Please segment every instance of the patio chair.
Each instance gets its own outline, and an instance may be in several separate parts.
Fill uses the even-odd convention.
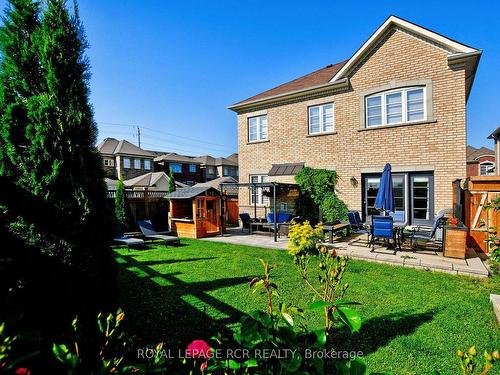
[[[391,240],[391,238],[394,242],[394,248],[395,246],[394,254],[396,254],[397,250],[401,250],[401,245],[398,239],[397,233],[394,229],[394,221],[393,217],[389,216],[373,216],[372,219],[373,220],[371,230],[371,243],[372,247],[371,252],[374,252],[375,239]]]
[[[132,248],[142,248],[146,245],[145,244],[144,240],[137,238],[124,236],[121,226],[118,222],[114,226],[114,234],[113,241],[118,244],[127,246],[129,249]]]
[[[350,211],[346,214],[348,215],[349,223],[351,228],[350,232],[353,234],[367,234],[367,243],[366,247],[370,245],[370,242],[371,230],[368,228],[362,223],[359,211]],[[353,244],[359,241],[359,239],[350,242],[349,244]]]
[[[251,229],[250,226],[252,222],[252,220],[249,214],[247,213],[241,213],[239,216],[242,223],[242,232],[246,229],[250,230]]]
[[[445,217],[446,210],[440,210],[433,220],[433,224],[431,228],[424,226],[418,226],[410,230],[405,234],[405,238],[408,238],[410,241],[410,248],[413,249],[417,247],[414,245],[419,243],[417,242],[426,242],[424,243],[434,242],[435,248],[435,252],[442,250],[442,241],[436,241],[436,233],[438,229],[443,227]]]
[[[178,237],[162,234],[156,231],[153,226],[150,220],[141,220],[137,222],[137,223],[143,235],[146,240],[159,240],[164,241],[165,245],[169,244],[180,245],[180,241]]]

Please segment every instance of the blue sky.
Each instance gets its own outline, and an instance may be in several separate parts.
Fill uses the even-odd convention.
[[[499,25],[500,7],[497,2],[443,1],[436,2],[414,1],[242,1],[80,0],[80,11],[91,47],[88,52],[92,66],[91,99],[95,109],[95,118],[99,123],[100,137],[113,136],[136,142],[131,124],[142,128],[144,148],[169,150],[181,153],[227,155],[237,150],[236,115],[225,106],[329,64],[348,58],[391,13],[484,51],[468,104],[468,142],[474,146],[493,146],[486,136],[500,124],[500,29]],[[123,125],[107,125],[102,122]]]

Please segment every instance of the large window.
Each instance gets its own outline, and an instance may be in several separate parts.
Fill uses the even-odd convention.
[[[170,171],[173,173],[182,173],[182,165],[179,163],[170,163]]]
[[[141,169],[141,160],[139,159],[134,159],[134,169]]]
[[[130,158],[124,158],[123,161],[123,167],[127,169],[130,169],[131,167],[131,162]]]
[[[151,160],[147,159],[145,159],[144,162],[144,169],[147,170],[151,170]]]
[[[480,175],[493,175],[494,173],[494,163],[490,162],[482,162],[484,163],[480,163]]]
[[[268,139],[268,130],[267,115],[261,115],[263,116],[252,117],[248,119],[248,127],[249,141],[252,142],[266,140]]]
[[[390,125],[420,121],[424,120],[426,115],[425,101],[426,89],[423,87],[409,88],[399,89],[373,95],[366,97],[366,127]]]
[[[309,134],[329,133],[334,131],[334,104],[332,103],[309,107]]]
[[[265,205],[269,203],[269,197],[264,196],[264,192],[268,190],[268,188],[259,187],[253,188],[253,186],[250,190],[250,204]],[[250,175],[250,183],[264,183],[269,181],[269,177],[266,175]]]

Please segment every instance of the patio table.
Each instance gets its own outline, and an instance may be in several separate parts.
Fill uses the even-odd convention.
[[[399,245],[400,248],[402,246],[401,245],[404,241],[404,229],[405,229],[407,225],[406,223],[398,222],[394,222],[393,225],[394,231],[396,235],[397,241]],[[369,215],[366,217],[366,221],[364,224],[371,232],[372,221],[372,217],[373,216]]]

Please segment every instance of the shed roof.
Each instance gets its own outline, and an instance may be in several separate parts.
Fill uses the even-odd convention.
[[[212,188],[214,187],[208,186],[191,186],[193,187],[188,187],[179,189],[167,195],[167,198],[172,199],[191,199],[201,194],[206,192],[211,189],[216,191],[218,193],[217,189]]]

